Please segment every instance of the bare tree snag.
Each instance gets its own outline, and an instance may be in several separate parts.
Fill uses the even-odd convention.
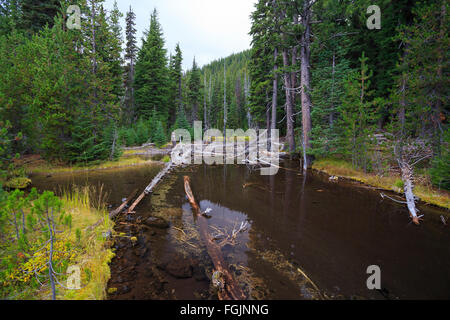
[[[414,224],[419,225],[419,218],[417,214],[418,212],[415,205],[415,196],[413,192],[413,170],[411,166],[407,163],[400,163],[401,174],[404,185],[404,192],[408,209],[411,217]]]
[[[313,159],[308,153],[312,146],[311,141],[311,109],[310,84],[310,56],[311,34],[311,24],[312,6],[315,2],[309,0],[305,0],[302,13],[301,20],[303,26],[303,30],[301,38],[301,94],[302,116],[303,138],[303,154],[304,162],[303,169],[306,170],[311,167]]]
[[[224,283],[223,289],[219,291],[219,300],[242,300],[246,298],[242,290],[237,283],[230,271],[223,257],[220,246],[214,242],[212,237],[208,234],[208,224],[207,219],[203,216],[199,206],[195,199],[190,186],[190,180],[188,176],[184,176],[184,185],[186,194],[197,219],[199,227],[201,239],[206,245],[208,253],[212,260],[215,268],[222,276]]]
[[[416,164],[432,156],[432,152],[427,142],[419,138],[411,139],[401,139],[395,143],[394,150],[394,154],[401,172],[401,176],[404,186],[404,193],[406,200],[406,204],[413,222],[418,226],[420,217],[417,215],[418,211],[415,204],[416,198],[413,191],[414,189],[414,168]]]

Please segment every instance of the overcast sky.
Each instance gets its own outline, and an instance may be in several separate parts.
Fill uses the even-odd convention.
[[[162,27],[168,53],[174,52],[175,45],[179,41],[183,56],[183,69],[190,69],[195,55],[197,63],[201,66],[219,58],[248,49],[252,38],[248,35],[251,25],[249,17],[257,0],[117,0],[119,9],[124,15],[122,19],[123,31],[125,30],[125,15],[131,4],[136,16],[136,23],[138,46],[141,47],[141,40],[144,30],[149,28],[151,12],[155,6],[159,13],[159,20]],[[105,0],[105,7],[110,10],[113,6],[114,0]]]

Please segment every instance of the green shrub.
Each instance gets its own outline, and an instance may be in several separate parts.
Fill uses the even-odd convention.
[[[404,187],[404,182],[400,179],[399,179],[395,181],[394,186],[398,188],[403,189]]]
[[[450,153],[449,149],[450,139],[450,130],[447,129],[444,135],[444,142],[442,146],[441,153],[440,157],[436,157],[432,163],[432,167],[429,172],[430,172],[431,180],[434,185],[438,187],[443,189],[450,190]]]

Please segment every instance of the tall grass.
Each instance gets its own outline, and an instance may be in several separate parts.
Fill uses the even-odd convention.
[[[80,254],[76,257],[76,263],[81,269],[81,278],[82,288],[79,290],[73,290],[61,289],[59,299],[82,300],[100,300],[106,298],[106,288],[110,275],[109,264],[114,255],[110,248],[111,243],[103,236],[107,232],[112,231],[113,223],[109,218],[109,214],[106,209],[106,204],[105,200],[107,196],[102,186],[95,188],[91,186],[76,188],[70,192],[65,192],[61,197],[64,204],[64,209],[71,213],[72,217],[73,230],[79,230],[70,233],[70,241],[76,246],[82,249]],[[103,218],[103,222],[94,229],[88,228]]]

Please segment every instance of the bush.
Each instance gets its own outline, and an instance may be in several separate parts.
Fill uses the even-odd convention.
[[[432,163],[432,167],[430,170],[430,174],[432,183],[436,186],[443,189],[450,190],[450,153],[449,149],[450,139],[450,131],[447,129],[444,135],[444,142],[442,146],[441,156],[435,158]]]
[[[163,126],[161,122],[162,121],[158,121],[154,132],[153,141],[157,147],[159,147],[163,145],[167,142],[167,138],[165,134]]]
[[[149,129],[145,121],[141,118],[138,122],[135,129],[136,141],[137,145],[142,145],[148,142],[150,137]]]

